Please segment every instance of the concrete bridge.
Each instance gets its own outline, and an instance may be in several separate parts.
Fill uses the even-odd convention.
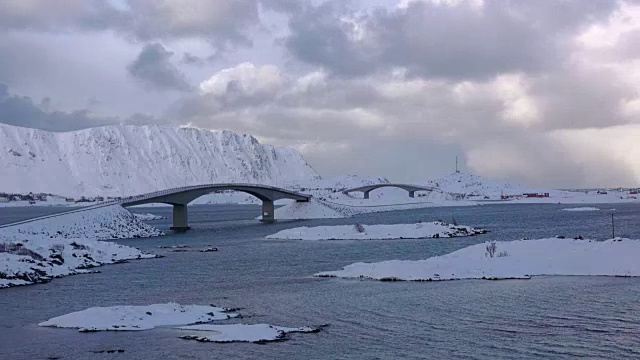
[[[374,190],[379,188],[388,187],[393,187],[402,189],[406,190],[411,198],[415,197],[415,191],[437,191],[441,192],[441,190],[437,188],[433,187],[415,185],[401,184],[385,183],[383,184],[377,184],[364,186],[343,191],[344,194],[348,194],[354,192],[364,192],[364,199],[369,199],[369,193]]]
[[[231,190],[247,193],[256,197],[262,201],[262,222],[271,222],[275,221],[274,212],[274,201],[281,199],[291,199],[300,202],[306,202],[311,199],[311,195],[302,194],[271,186],[251,184],[240,184],[229,183],[225,184],[212,184],[182,187],[121,199],[120,204],[125,207],[155,203],[163,203],[173,205],[173,223],[172,230],[189,230],[188,219],[187,204],[199,197],[218,191]]]

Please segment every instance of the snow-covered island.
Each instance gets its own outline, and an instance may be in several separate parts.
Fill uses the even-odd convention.
[[[527,279],[533,276],[558,275],[609,276],[640,276],[640,264],[637,260],[640,255],[640,240],[616,238],[604,241],[549,238],[534,240],[521,240],[506,242],[490,242],[473,245],[448,254],[417,261],[393,260],[374,263],[356,263],[346,266],[341,270],[316,273],[316,277],[333,277],[371,279],[386,281],[404,280],[417,281],[429,281],[467,279]]]
[[[600,211],[600,209],[595,207],[576,207],[574,208],[566,208],[562,209],[563,211],[574,212],[596,211]]]
[[[312,227],[298,227],[284,230],[266,237],[268,239],[286,239],[309,240],[340,240],[355,239],[366,240],[403,239],[413,239],[430,238],[451,237],[472,236],[486,233],[487,230],[464,226],[448,224],[438,221],[433,222],[423,222],[412,224],[370,225],[363,225],[359,224],[353,225],[322,226]]]
[[[128,306],[94,307],[56,317],[37,324],[42,327],[77,328],[81,332],[112,331],[136,331],[147,330],[159,327],[173,327],[180,333],[188,333],[179,338],[200,341],[225,343],[232,342],[247,342],[260,343],[286,340],[286,334],[294,332],[309,333],[321,331],[319,327],[302,327],[294,328],[277,326],[266,324],[209,324],[212,322],[241,317],[235,309],[223,308],[210,305],[182,305],[173,303],[140,306]]]
[[[179,326],[189,324],[196,324],[239,317],[240,316],[231,309],[207,305],[182,305],[175,303],[155,304],[143,306],[128,306],[94,307],[56,317],[37,324],[40,326],[66,328],[78,328],[80,332],[109,331],[126,331],[147,330],[162,326]]]
[[[144,223],[128,211],[118,205],[114,205],[83,211],[73,212],[45,218],[17,225],[0,228],[0,288],[44,282],[56,277],[91,272],[91,268],[107,264],[111,264],[133,259],[153,258],[157,255],[147,254],[137,249],[101,240],[148,237],[163,235],[162,232]]]

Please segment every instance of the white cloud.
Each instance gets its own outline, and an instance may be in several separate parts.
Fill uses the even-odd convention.
[[[200,84],[200,90],[202,94],[223,95],[231,91],[238,91],[247,96],[262,94],[274,94],[282,90],[289,82],[287,78],[283,75],[278,67],[271,65],[256,66],[252,63],[247,62],[239,64],[235,67],[221,70]]]

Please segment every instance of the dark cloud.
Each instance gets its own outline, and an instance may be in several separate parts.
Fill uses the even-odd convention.
[[[188,52],[184,52],[182,57],[181,59],[181,63],[188,65],[199,66],[203,66],[209,64],[213,62],[217,59],[217,57],[215,53],[205,57],[201,57],[196,55],[194,55]]]
[[[503,72],[537,72],[561,62],[566,53],[568,39],[586,24],[606,18],[619,4],[608,0],[581,1],[577,0],[561,1],[544,0],[535,2],[517,1],[485,1],[482,7],[474,6],[471,1],[452,6],[434,2],[416,1],[409,4],[407,8],[389,10],[380,8],[368,14],[353,13],[333,2],[328,2],[292,17],[290,21],[291,35],[284,41],[290,53],[298,59],[310,64],[322,66],[336,74],[344,76],[358,76],[395,67],[405,67],[411,75],[433,78],[462,79],[487,78]]]
[[[127,69],[131,75],[147,87],[156,90],[167,90],[184,91],[189,90],[190,86],[183,75],[177,67],[170,62],[173,53],[167,50],[159,43],[146,44],[136,59],[129,65]]]
[[[86,109],[71,111],[64,111],[50,110],[51,104],[51,98],[45,98],[38,104],[29,97],[16,95],[10,93],[8,87],[4,84],[0,83],[0,123],[22,127],[35,128],[48,131],[71,131],[100,126],[123,124],[131,124],[142,125],[162,123],[166,121],[148,115],[140,114],[135,114],[125,118],[99,116]]]
[[[376,49],[352,40],[348,32],[352,30],[349,25],[342,22],[339,18],[346,12],[347,7],[340,2],[328,1],[317,7],[309,7],[304,11],[291,17],[289,24],[292,33],[284,41],[285,46],[292,55],[301,61],[326,68],[340,75],[356,76],[370,73],[381,65],[377,63],[379,55],[375,54]]]
[[[68,131],[91,127],[116,124],[120,122],[118,118],[100,117],[95,117],[87,110],[80,110],[71,112],[55,111],[48,111],[50,104],[50,99],[44,98],[41,104],[36,104],[31,98],[24,96],[13,95],[9,93],[8,88],[5,84],[0,84],[0,122],[11,125],[34,128],[51,131]]]

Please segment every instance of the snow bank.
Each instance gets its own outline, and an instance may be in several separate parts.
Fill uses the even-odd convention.
[[[141,220],[146,221],[155,220],[166,219],[166,217],[152,214],[150,213],[132,213],[135,217]]]
[[[80,332],[101,331],[117,331],[146,330],[161,326],[175,326],[201,323],[238,317],[239,314],[231,312],[230,309],[203,305],[182,305],[173,303],[157,304],[143,306],[129,306],[95,307],[53,318],[38,324],[40,326],[67,328],[78,328]]]
[[[488,231],[467,226],[459,226],[443,223],[445,222],[425,222],[427,223],[382,225],[348,225],[328,226],[306,227],[299,227],[283,230],[277,233],[267,236],[268,239],[285,239],[318,240],[371,239],[408,239],[450,237],[471,236],[485,233]]]
[[[228,342],[249,342],[260,343],[286,340],[286,334],[294,332],[306,333],[319,332],[320,327],[305,327],[293,328],[277,326],[266,324],[203,324],[209,322],[241,317],[234,309],[217,307],[212,305],[182,305],[175,303],[141,306],[128,306],[94,307],[84,310],[56,317],[38,324],[39,326],[65,328],[77,328],[82,332],[111,331],[136,331],[152,329],[158,327],[174,327],[183,333],[187,330],[189,334],[180,336],[181,338],[199,341],[227,343]]]
[[[204,324],[206,325],[196,325],[180,327],[179,329],[197,331],[197,335],[187,335],[181,336],[181,338],[205,342],[216,342],[220,343],[237,342],[245,342],[262,343],[272,341],[280,341],[285,340],[288,333],[298,332],[299,333],[311,333],[318,332],[319,328],[306,327],[294,328],[283,327],[266,324],[254,324],[250,325],[244,324],[216,325]]]
[[[536,240],[522,240],[507,242],[497,242],[493,258],[487,253],[490,243],[477,244],[445,255],[417,261],[392,260],[375,263],[356,263],[346,266],[341,270],[317,273],[313,276],[324,277],[362,278],[381,280],[409,280],[420,281],[466,279],[526,279],[532,276],[551,275],[635,276],[640,276],[640,264],[637,260],[640,255],[640,240],[614,239],[603,241],[548,238]]]
[[[18,225],[0,228],[0,288],[48,281],[54,277],[91,272],[87,269],[107,264],[117,263],[130,259],[152,258],[156,255],[146,254],[137,249],[102,240],[120,238],[136,238],[162,235],[162,232],[142,222],[129,212],[118,205],[56,216]]]
[[[592,211],[598,211],[601,209],[594,207],[577,207],[575,208],[566,208],[561,210],[566,211],[573,212]]]
[[[330,218],[344,218],[346,215],[336,210],[329,207],[325,204],[313,198],[308,202],[294,202],[288,205],[276,209],[274,214],[276,219],[307,219]]]

